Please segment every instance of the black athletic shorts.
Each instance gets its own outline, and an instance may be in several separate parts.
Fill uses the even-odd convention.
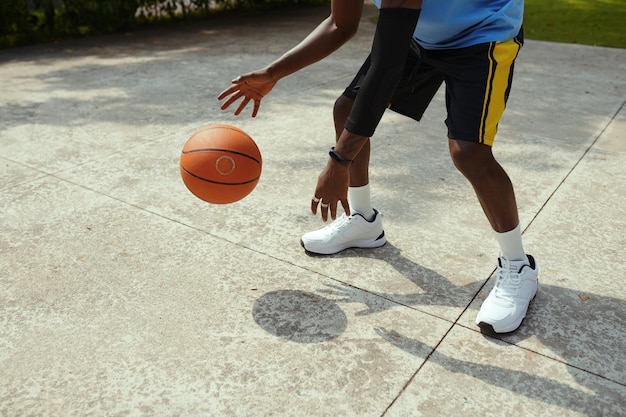
[[[504,111],[511,87],[515,60],[523,44],[523,31],[517,37],[508,41],[485,43],[464,48],[440,50],[426,50],[413,42],[404,70],[403,76],[388,107],[394,111],[419,121],[444,80],[446,87],[446,98],[448,138],[478,142],[491,146],[494,141],[498,124]],[[342,94],[354,100],[370,65],[370,57],[368,57],[351,83]]]

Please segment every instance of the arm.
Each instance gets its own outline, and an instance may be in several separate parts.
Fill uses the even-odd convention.
[[[422,0],[383,0],[372,48],[370,69],[364,79],[344,129],[337,140],[335,151],[341,160],[353,160],[373,133],[390,101],[394,91],[402,75],[412,36],[420,14]],[[311,206],[312,213],[317,214],[318,201],[320,203],[322,219],[327,220],[329,211],[332,219],[336,217],[337,207],[340,202],[348,216],[350,211],[347,199],[347,193],[349,182],[349,168],[330,158],[327,165],[320,175]]]
[[[336,146],[337,152],[347,159],[353,160],[367,139],[372,136],[402,76],[411,41],[420,13],[422,4],[422,0],[383,0],[376,32],[373,42],[371,55],[372,59],[371,67],[362,83],[361,88],[345,126]]]
[[[326,19],[303,40],[296,46],[266,68],[276,80],[283,78],[330,55],[352,38],[356,33],[359,24],[363,6],[363,0],[336,0],[331,3],[331,15]]]
[[[251,100],[255,101],[252,116],[255,117],[260,106],[261,99],[270,92],[279,80],[327,57],[338,49],[354,36],[358,28],[363,6],[363,0],[334,0],[331,4],[331,15],[323,21],[300,43],[264,68],[239,76],[232,81],[233,84],[218,96],[219,100],[227,99],[220,108],[225,109],[239,99],[243,97],[242,101],[235,111],[237,116]]]

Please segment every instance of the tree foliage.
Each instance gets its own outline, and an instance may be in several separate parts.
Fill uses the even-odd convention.
[[[320,4],[329,2],[324,0],[0,0],[0,48],[29,43],[47,42],[66,37],[90,34],[109,33],[130,29],[138,26],[162,21],[181,20],[207,16],[221,11],[247,8],[251,9],[273,5]]]

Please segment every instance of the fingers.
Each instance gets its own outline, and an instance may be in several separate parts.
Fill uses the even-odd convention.
[[[244,95],[241,91],[237,91],[237,92],[231,95],[220,107],[223,111],[240,98],[244,96]],[[220,98],[219,96],[218,99],[222,99],[224,97]],[[229,93],[230,94],[234,92]],[[226,96],[227,95],[223,96],[226,97]]]
[[[249,97],[245,97],[239,105],[237,109],[236,109],[234,113],[235,115],[239,115],[244,108],[246,107],[250,100],[250,98]]]
[[[243,97],[243,100],[239,104],[237,108],[234,113],[235,115],[239,115],[244,109],[252,99],[252,98],[244,94],[244,93],[240,91],[235,93],[224,102],[220,107],[221,110],[225,110],[238,100]],[[260,105],[260,100],[254,99],[254,105],[252,115],[254,118],[258,112]]]
[[[234,114],[238,116],[248,103],[250,99],[243,90],[242,88],[245,84],[245,81],[242,85],[241,80],[242,76],[239,76],[230,82],[233,84],[220,93],[217,98],[219,100],[227,99],[220,107],[221,110],[225,110],[242,97],[245,99],[239,105]]]
[[[221,100],[235,92],[240,90],[240,88],[238,84],[234,84],[235,85],[232,85],[220,93],[218,97],[218,100]],[[234,83],[236,80],[233,80],[233,84]]]
[[[311,201],[311,211],[315,216],[317,213],[317,209],[320,199],[316,197],[314,197]]]
[[[332,220],[334,220],[336,219],[337,211],[337,202],[331,202],[329,206],[330,216]]]
[[[320,201],[320,208],[321,216],[324,222],[326,222],[328,219],[329,204],[328,203],[324,203],[323,201],[324,200]]]
[[[351,213],[348,201],[346,200],[341,200],[341,203],[343,208],[346,215],[346,216],[350,216],[351,214]]]
[[[232,86],[223,91],[218,97],[218,100],[225,100],[220,107],[221,110],[225,110],[243,97],[243,99],[233,114],[239,115],[249,103],[252,99],[254,103],[252,113],[252,117],[256,117],[257,113],[258,113],[263,95],[252,89],[244,83],[240,83]],[[233,83],[238,82],[238,79],[234,79]]]
[[[319,206],[321,216],[324,221],[327,221],[328,217],[329,207],[329,203],[324,202],[323,200],[317,197],[314,197],[311,201],[311,210],[314,215],[318,214],[317,213],[318,207]]]
[[[323,221],[327,221],[330,213],[330,219],[335,220],[337,216],[337,211],[340,202],[342,206],[346,215],[350,215],[350,209],[347,200],[333,201],[328,202],[328,203],[317,197],[313,197],[311,201],[311,212],[315,215],[317,215],[318,207]]]
[[[328,219],[328,204],[324,203],[321,203],[320,206],[320,213],[323,221],[326,222]]]

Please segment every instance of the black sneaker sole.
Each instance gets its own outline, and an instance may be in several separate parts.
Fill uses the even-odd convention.
[[[480,322],[477,326],[481,329],[481,333],[485,335],[494,337],[499,336],[505,336],[510,335],[516,332],[522,325],[525,319],[523,319],[519,326],[515,329],[511,331],[507,332],[501,332],[499,333],[495,331],[492,325],[484,322]]]

